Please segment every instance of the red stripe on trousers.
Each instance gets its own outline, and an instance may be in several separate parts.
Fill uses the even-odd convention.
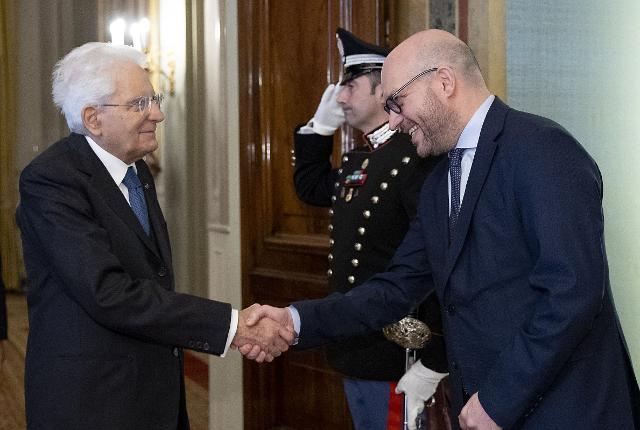
[[[390,382],[390,390],[389,403],[387,425],[387,430],[397,430],[402,429],[403,422],[403,418],[404,402],[403,394],[396,394],[395,391],[397,384],[396,382]]]

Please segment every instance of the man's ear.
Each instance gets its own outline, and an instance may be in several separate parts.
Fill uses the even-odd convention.
[[[93,135],[97,136],[101,135],[101,121],[98,115],[98,111],[96,107],[92,106],[86,106],[82,111],[81,115],[84,127]]]
[[[447,67],[441,67],[435,72],[439,81],[439,86],[438,88],[442,95],[446,97],[451,97],[455,91],[457,82],[455,74],[453,70]]]

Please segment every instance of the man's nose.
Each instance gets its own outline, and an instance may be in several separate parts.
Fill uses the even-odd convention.
[[[399,127],[403,120],[402,114],[398,114],[393,111],[389,111],[389,127],[391,130],[395,130]]]
[[[152,103],[150,109],[148,120],[156,122],[162,122],[165,118],[165,116],[161,109],[161,108],[158,104],[154,103]]]

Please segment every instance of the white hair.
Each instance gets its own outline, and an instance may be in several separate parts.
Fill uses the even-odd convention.
[[[86,132],[82,119],[82,110],[87,106],[105,103],[108,97],[115,92],[116,79],[118,71],[118,67],[125,63],[134,63],[146,69],[146,59],[144,54],[129,46],[98,42],[90,42],[72,50],[55,65],[52,75],[52,89],[53,101],[64,115],[71,131],[82,134]]]

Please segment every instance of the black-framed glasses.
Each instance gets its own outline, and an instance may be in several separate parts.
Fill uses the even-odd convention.
[[[387,98],[385,102],[384,109],[389,115],[391,111],[397,114],[401,114],[402,110],[396,99],[400,92],[407,88],[411,84],[418,79],[428,73],[438,70],[438,66],[424,70],[412,78]]]
[[[127,104],[100,104],[95,106],[104,107],[111,107],[124,106],[129,107],[133,109],[137,112],[147,112],[151,110],[152,104],[156,104],[160,109],[163,99],[164,101],[164,94],[155,94],[152,96],[148,96],[140,97]]]

